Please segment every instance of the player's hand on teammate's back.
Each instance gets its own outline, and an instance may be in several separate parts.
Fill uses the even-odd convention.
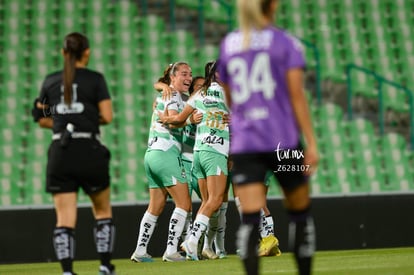
[[[163,84],[162,93],[162,99],[165,101],[169,100],[170,99],[171,99],[173,91],[170,86],[169,87],[166,83],[164,86]]]
[[[190,120],[192,124],[198,124],[202,121],[203,115],[202,113],[197,111],[198,110],[194,110],[191,116],[190,115]]]

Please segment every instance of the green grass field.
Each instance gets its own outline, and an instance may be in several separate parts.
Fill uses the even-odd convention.
[[[395,248],[391,249],[373,249],[317,252],[314,262],[313,274],[352,275],[360,274],[369,275],[403,275],[409,275],[414,274],[414,248]],[[230,255],[227,259],[193,262],[170,263],[162,262],[160,258],[156,258],[154,263],[133,263],[127,259],[119,259],[113,260],[117,267],[117,275],[145,274],[168,275],[191,275],[195,274],[200,275],[230,275],[243,274],[241,263],[237,255]],[[54,262],[52,263],[24,264],[0,265],[0,275],[16,274],[23,275],[37,275],[62,274],[58,263]],[[261,274],[296,274],[293,259],[291,253],[285,253],[278,257],[270,257],[262,258],[261,263]],[[74,265],[75,272],[81,275],[97,274],[98,265],[98,261],[76,261]]]

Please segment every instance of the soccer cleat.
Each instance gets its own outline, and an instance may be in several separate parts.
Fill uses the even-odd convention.
[[[176,262],[185,261],[186,259],[186,257],[182,256],[179,252],[175,252],[175,253],[168,255],[165,252],[162,258],[163,261],[168,262]]]
[[[269,253],[268,257],[269,256],[280,256],[282,253],[279,247],[278,246],[274,246],[276,247],[273,247]]]
[[[153,262],[152,256],[147,253],[143,254],[144,255],[139,255],[134,252],[131,257],[131,261],[136,262]]]
[[[208,249],[203,249],[202,254],[203,257],[207,259],[212,259],[210,260],[218,259],[218,255],[214,253],[211,249],[207,248]]]
[[[115,270],[115,266],[112,265],[108,266],[101,265],[99,269],[99,273],[97,274],[102,275],[116,275]]]
[[[273,235],[270,235],[266,237],[261,239],[259,246],[258,256],[269,256],[270,253],[273,248],[278,246],[279,242],[277,238]]]
[[[227,258],[227,253],[224,251],[217,251],[218,258],[221,259]]]
[[[186,256],[187,260],[192,260],[197,261],[199,260],[197,252],[198,245],[196,244],[192,244],[186,240],[181,244],[181,248],[186,252]]]

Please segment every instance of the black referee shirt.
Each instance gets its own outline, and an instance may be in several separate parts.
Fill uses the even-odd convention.
[[[84,68],[76,68],[75,76],[72,87],[73,92],[72,99],[72,104],[69,106],[64,103],[63,84],[63,72],[59,71],[48,75],[43,82],[40,94],[40,99],[41,103],[46,104],[50,106],[50,114],[53,119],[53,133],[61,133],[65,128],[67,123],[72,123],[75,127],[75,132],[84,132],[99,133],[99,112],[98,103],[103,100],[110,99],[110,96],[104,76],[100,73]]]

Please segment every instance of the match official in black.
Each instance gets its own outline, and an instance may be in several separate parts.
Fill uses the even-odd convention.
[[[75,249],[75,229],[77,218],[77,193],[81,187],[89,196],[92,202],[92,209],[96,222],[94,233],[96,247],[101,263],[98,274],[115,274],[115,269],[111,262],[111,258],[114,242],[115,232],[110,201],[110,182],[109,169],[110,153],[106,147],[101,144],[99,137],[99,125],[111,123],[112,119],[112,104],[104,76],[99,73],[86,68],[90,54],[88,38],[79,33],[70,33],[65,37],[62,52],[64,59],[64,66],[63,70],[48,75],[43,83],[40,95],[35,104],[33,115],[41,127],[48,127],[53,129],[53,139],[48,151],[47,176],[46,190],[53,195],[53,199],[56,212],[57,221],[53,239],[56,255],[61,264],[64,275],[75,274],[72,269]]]

